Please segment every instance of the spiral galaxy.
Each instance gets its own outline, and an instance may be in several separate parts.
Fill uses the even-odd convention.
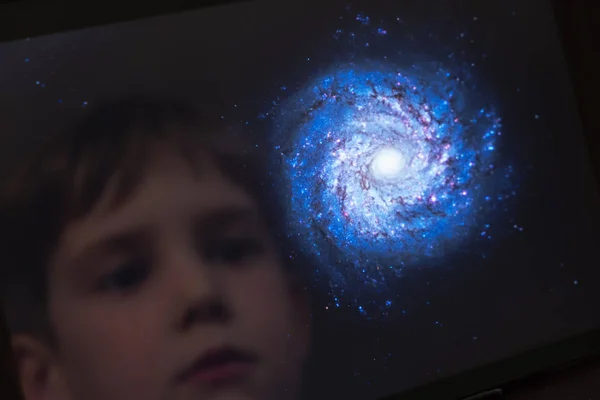
[[[361,294],[389,293],[394,281],[410,267],[434,262],[464,246],[473,238],[492,239],[492,215],[506,197],[515,194],[509,182],[513,167],[496,168],[497,146],[502,134],[501,120],[491,106],[479,104],[466,79],[459,71],[446,70],[439,64],[423,63],[401,68],[391,63],[357,62],[336,65],[313,79],[278,106],[274,148],[283,168],[283,178],[286,196],[288,229],[295,242],[316,261],[316,276],[326,275],[329,281],[334,305],[339,307],[343,296],[347,294],[362,311]],[[389,296],[380,295],[378,305],[390,304]]]

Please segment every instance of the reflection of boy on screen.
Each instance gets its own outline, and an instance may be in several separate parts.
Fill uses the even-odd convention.
[[[284,267],[276,247],[270,219],[260,208],[257,180],[252,179],[253,165],[219,125],[209,125],[190,107],[180,102],[131,99],[98,108],[79,124],[44,148],[2,193],[2,278],[5,307],[26,399],[78,400],[227,399],[281,400],[295,398],[307,341],[306,307],[298,280]]]

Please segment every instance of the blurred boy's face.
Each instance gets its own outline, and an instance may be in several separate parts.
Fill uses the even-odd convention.
[[[301,294],[292,288],[253,199],[208,162],[197,174],[178,156],[168,153],[156,158],[133,195],[115,209],[110,207],[110,188],[92,213],[68,226],[60,241],[58,251],[50,270],[50,317],[58,345],[43,358],[34,352],[22,362],[21,371],[32,370],[32,378],[23,378],[27,398],[105,400],[201,399],[206,400],[281,400],[295,398],[306,346],[306,322]]]

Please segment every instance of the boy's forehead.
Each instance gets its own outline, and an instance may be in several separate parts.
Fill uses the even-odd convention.
[[[188,197],[193,198],[198,206],[225,203],[229,201],[247,203],[250,199],[246,196],[238,197],[241,187],[228,176],[224,172],[217,163],[213,155],[201,148],[183,149],[177,148],[173,144],[156,142],[145,151],[146,157],[126,161],[117,166],[111,175],[89,214],[93,216],[112,214],[119,209],[127,209],[127,203],[139,203],[143,204],[168,200],[172,202],[178,200],[173,196],[165,196],[166,192],[181,195],[180,201],[185,201]],[[129,193],[123,198],[122,193]],[[120,202],[114,201],[121,198]]]
[[[111,182],[97,204],[88,215],[67,225],[59,242],[59,256],[61,248],[68,253],[75,253],[88,246],[116,237],[151,231],[173,223],[184,223],[193,221],[201,226],[206,226],[208,230],[234,223],[252,221],[259,224],[259,208],[255,200],[239,185],[230,179],[207,157],[194,166],[178,155],[170,152],[161,152],[149,163],[140,182],[128,197],[115,207],[112,203],[117,185]]]

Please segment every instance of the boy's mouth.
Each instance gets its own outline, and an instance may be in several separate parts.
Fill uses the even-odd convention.
[[[202,355],[188,367],[179,375],[179,380],[183,382],[193,382],[210,386],[218,386],[242,380],[246,377],[257,362],[258,358],[256,355],[233,347],[222,347],[210,350]]]

